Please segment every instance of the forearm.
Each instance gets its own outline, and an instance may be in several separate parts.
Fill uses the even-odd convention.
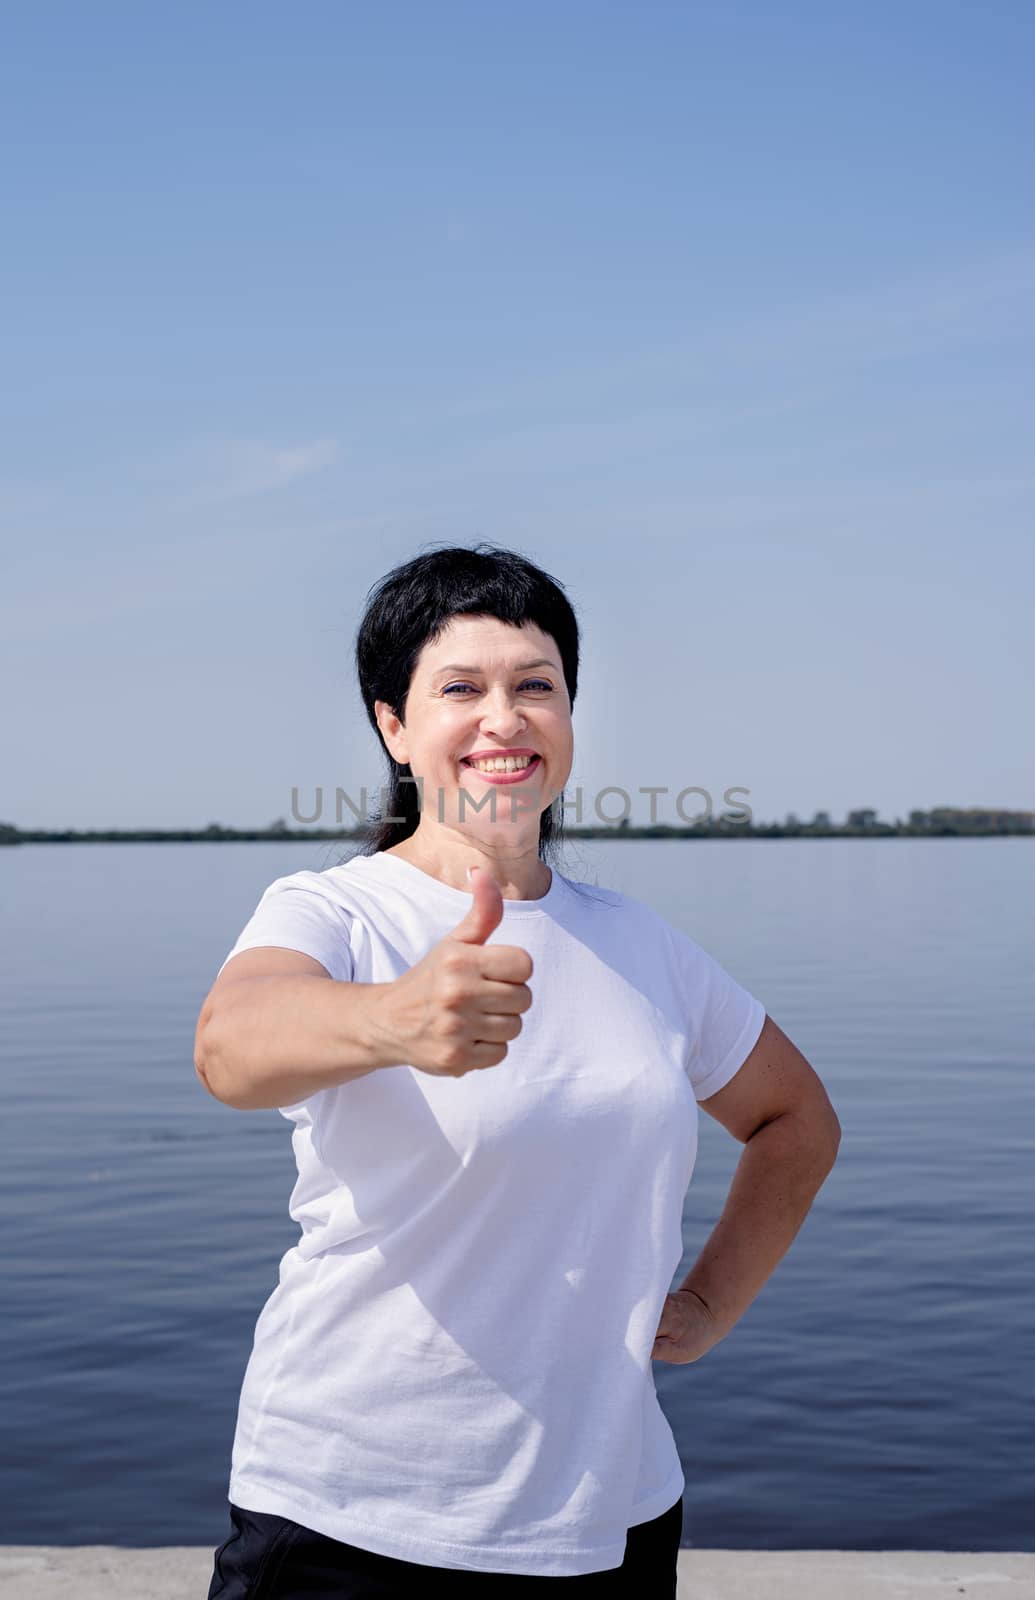
[[[212,1096],[239,1110],[264,1109],[293,1104],[325,1089],[396,1063],[389,1058],[383,1029],[375,1025],[388,984],[344,983],[309,975],[246,977],[224,987],[200,1025],[194,1065]]]
[[[691,1291],[704,1301],[724,1335],[736,1323],[760,1291],[796,1237],[818,1191],[835,1163],[838,1145],[789,1112],[764,1125],[745,1144],[720,1217],[680,1290]]]

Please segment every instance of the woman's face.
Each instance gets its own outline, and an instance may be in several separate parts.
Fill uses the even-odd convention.
[[[379,726],[391,755],[423,780],[422,827],[442,825],[475,837],[525,848],[538,841],[540,813],[563,791],[574,759],[571,709],[559,651],[553,639],[532,623],[518,628],[492,616],[453,617],[439,638],[424,646],[413,672],[402,724],[383,701],[374,703]],[[521,773],[488,776],[467,762],[471,756],[514,749],[533,753],[536,759]]]

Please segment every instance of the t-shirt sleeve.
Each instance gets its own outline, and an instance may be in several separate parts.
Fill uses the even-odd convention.
[[[321,962],[333,979],[351,982],[355,973],[350,937],[352,916],[321,881],[322,874],[310,872],[289,875],[276,880],[264,891],[253,913],[219,968],[220,973],[231,957],[247,949],[270,946],[299,951]]]
[[[703,948],[679,930],[673,929],[678,955],[680,976],[686,991],[689,1022],[689,1040],[686,1068],[698,1102],[716,1094],[739,1070],[759,1038],[766,1016],[765,1005]]]

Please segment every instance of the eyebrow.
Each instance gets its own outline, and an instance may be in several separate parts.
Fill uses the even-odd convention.
[[[456,664],[449,664],[436,670],[432,677],[436,678],[443,674],[455,672],[473,675],[478,675],[482,669],[475,666]],[[540,658],[515,665],[512,671],[521,672],[542,666],[550,667],[555,671],[559,670],[553,661],[546,658]]]

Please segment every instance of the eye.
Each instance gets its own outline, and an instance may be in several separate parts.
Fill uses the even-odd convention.
[[[525,680],[521,686],[524,687],[528,684],[532,684],[549,692],[553,690],[553,685],[545,680]],[[471,689],[472,685],[464,683],[456,683],[449,685],[442,690],[443,694],[449,695],[452,689]]]

